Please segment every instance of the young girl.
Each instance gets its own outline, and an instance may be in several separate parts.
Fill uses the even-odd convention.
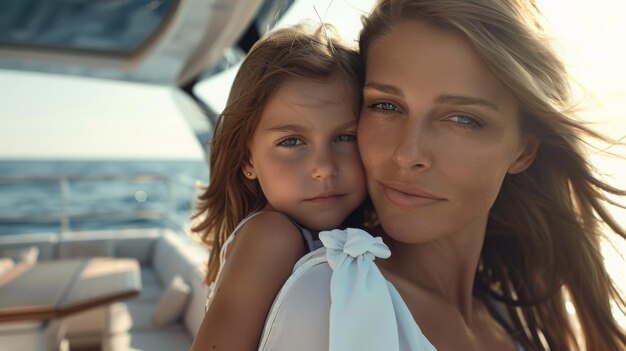
[[[191,350],[251,350],[257,347],[265,320],[274,298],[291,272],[296,261],[307,253],[321,246],[316,239],[318,231],[339,227],[356,210],[366,197],[364,175],[356,144],[356,132],[359,101],[358,54],[331,36],[331,28],[323,27],[311,32],[299,26],[275,31],[262,38],[252,49],[244,61],[234,81],[226,108],[220,117],[211,146],[210,171],[210,185],[202,196],[199,214],[206,214],[206,218],[194,228],[211,248],[206,282],[211,284],[207,312]]]

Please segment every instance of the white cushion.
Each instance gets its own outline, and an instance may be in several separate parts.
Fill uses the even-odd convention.
[[[129,300],[128,302],[150,302],[156,305],[163,293],[165,289],[157,285],[144,285],[140,294],[137,296]]]
[[[73,258],[96,257],[110,257],[114,256],[114,239],[91,239],[87,240],[83,237],[75,237],[77,238],[68,239],[59,243],[59,258]]]
[[[189,259],[188,255],[189,249],[176,234],[170,233],[166,233],[157,241],[152,261],[152,267],[158,279],[164,286],[170,283],[174,276],[178,274],[185,278],[187,273],[195,265]]]
[[[107,324],[105,334],[113,334],[144,330],[150,330],[155,328],[153,320],[155,305],[154,303],[133,302],[126,303],[122,302],[113,304],[108,307],[107,316]]]
[[[38,321],[28,321],[24,322],[6,322],[0,323],[0,334],[7,334],[25,332],[30,332],[39,330],[43,330],[44,326],[44,322]]]
[[[13,260],[10,258],[0,258],[0,276],[7,272],[13,268],[15,264]]]
[[[146,331],[140,331],[129,333],[122,333],[114,334],[104,338],[102,345],[103,351],[171,351],[185,351],[191,348],[192,341],[191,337],[187,334],[184,328],[179,326],[156,330]]]
[[[188,298],[191,292],[191,289],[188,284],[184,282],[181,276],[175,275],[161,297],[154,312],[154,322],[157,327],[163,326],[178,320],[183,312]]]
[[[50,350],[52,349],[47,336],[43,327],[38,329],[6,333],[0,333],[0,348],[3,350]]]
[[[39,248],[36,246],[27,246],[29,247],[9,248],[0,250],[0,257],[8,258],[14,261],[14,263],[27,263],[32,264],[36,263],[38,258],[39,252]]]
[[[106,307],[99,307],[86,310],[82,312],[70,315],[64,318],[63,321],[67,329],[66,332],[69,336],[80,335],[99,335],[105,326],[105,317]]]
[[[154,304],[156,304],[162,295],[165,287],[160,284],[154,272],[151,268],[147,267],[141,267],[141,279],[142,289],[141,293],[137,296],[129,300],[128,302],[151,302]]]
[[[38,261],[45,260],[50,260],[55,258],[56,246],[58,242],[59,234],[55,233],[28,233],[30,234],[0,235],[0,247],[7,249],[10,248],[16,248],[32,246],[37,246],[39,249]],[[2,257],[1,252],[0,257]]]
[[[156,240],[155,235],[151,236],[137,237],[131,237],[129,238],[123,237],[116,239],[115,246],[115,257],[128,257],[137,259],[143,267],[150,264],[151,256]]]
[[[205,306],[207,301],[208,291],[208,287],[204,282],[204,269],[198,269],[191,277],[189,283],[192,288],[192,293],[187,304],[186,310],[184,314],[184,322],[187,329],[193,336],[195,336],[205,315]]]
[[[142,287],[151,286],[161,286],[152,268],[146,267],[141,267],[141,281]]]

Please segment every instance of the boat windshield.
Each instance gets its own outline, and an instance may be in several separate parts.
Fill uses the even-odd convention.
[[[105,1],[83,0],[0,0],[0,46],[5,46],[95,52],[119,56],[131,55],[149,40],[169,18],[178,4],[180,0],[123,0]]]

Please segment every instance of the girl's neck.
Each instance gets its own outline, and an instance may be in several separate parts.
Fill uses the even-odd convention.
[[[387,235],[383,236],[385,242],[389,247],[392,253],[391,257],[385,260],[377,260],[378,266],[389,275],[407,282],[414,286],[440,298],[455,306],[469,325],[473,311],[473,298],[474,280],[485,235],[486,221],[484,223],[478,224],[459,233],[455,233],[426,243],[408,244],[394,240]]]

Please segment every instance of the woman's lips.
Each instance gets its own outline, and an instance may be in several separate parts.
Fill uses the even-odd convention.
[[[439,198],[417,189],[408,189],[404,187],[400,191],[400,186],[394,185],[390,185],[381,183],[384,195],[391,203],[399,207],[412,207],[412,208],[429,206],[435,204],[445,201],[445,199]]]

